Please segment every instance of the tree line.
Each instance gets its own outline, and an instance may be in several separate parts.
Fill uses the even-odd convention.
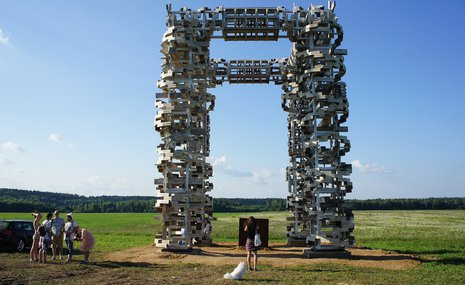
[[[100,213],[121,213],[128,212],[147,213],[154,212],[154,206],[157,199],[153,196],[86,196],[71,194],[0,188],[0,212],[30,212],[36,209],[43,212],[52,211],[58,209],[63,212]],[[416,199],[388,199],[346,200],[345,207],[355,210],[436,210],[465,209],[465,198],[420,198]],[[273,198],[213,198],[214,212],[252,212],[275,211],[286,211],[287,199]]]
[[[356,200],[346,200],[346,207],[356,210],[465,210],[465,198],[453,197],[449,198],[445,197],[446,198],[408,198],[386,199],[378,199]]]
[[[28,212],[36,209],[44,212],[53,211],[58,208],[61,212],[101,213],[114,213],[135,212],[139,213],[148,212],[154,212],[153,206],[155,205],[156,198],[152,196],[93,196],[87,197],[82,195],[36,191],[0,188],[0,212]]]
[[[253,212],[276,211],[282,211],[286,210],[286,205],[287,203],[285,199],[275,198],[262,198],[264,199],[256,198],[214,198],[213,201],[214,207],[214,211],[219,212]]]

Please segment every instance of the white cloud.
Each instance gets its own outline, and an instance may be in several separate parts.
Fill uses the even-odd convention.
[[[90,177],[86,179],[85,178],[85,183],[93,187],[97,187],[103,185],[103,182],[100,176],[92,176],[94,177]]]
[[[10,41],[9,42],[9,38],[5,32],[0,28],[0,44],[2,44],[9,45]]]
[[[24,152],[24,149],[20,146],[19,145],[12,142],[7,142],[3,144],[0,147],[5,150],[12,151],[20,152]]]
[[[57,134],[53,134],[53,133],[49,135],[48,139],[55,142],[61,143],[63,142],[63,138],[59,135]]]
[[[22,169],[16,168],[18,169],[13,170],[17,173],[18,173],[22,174],[26,172]]]
[[[127,178],[118,178],[111,183],[111,188],[115,190],[128,190],[130,189],[129,185],[128,180]]]
[[[64,143],[64,139],[60,135],[52,133],[48,137],[49,140],[55,142],[60,143]],[[78,145],[73,143],[67,143],[66,146],[67,147],[71,149],[78,147]]]
[[[97,176],[88,177],[81,180],[81,181],[70,188],[76,188],[78,192],[86,192],[86,194],[95,195],[138,195],[136,191],[130,182],[128,178],[122,177],[107,177],[96,175]]]
[[[222,156],[218,158],[214,157],[207,157],[207,162],[208,162],[214,167],[218,167],[225,166],[226,164],[226,157],[224,156]]]
[[[361,160],[353,160],[352,163],[353,167],[363,173],[368,173],[387,174],[392,172],[392,171],[386,167],[375,164],[369,164],[371,163],[364,164],[359,161]]]
[[[214,157],[208,157],[207,160],[213,167],[213,171],[218,171],[230,176],[237,177],[252,177],[253,173],[249,171],[245,171],[236,169],[230,166],[227,162],[226,156],[222,156],[218,158]]]
[[[1,154],[0,155],[0,165],[11,165],[12,163],[5,155]]]
[[[258,183],[267,183],[267,179],[273,176],[273,172],[269,170],[265,169],[264,169],[257,171],[253,171],[253,177],[251,178],[253,182]]]
[[[219,170],[224,173],[230,176],[237,177],[253,177],[253,172],[240,170],[229,167],[220,169]]]
[[[225,156],[218,157],[220,158],[212,157],[207,158],[207,159],[213,167],[213,172],[217,171],[229,176],[234,177],[241,178],[245,178],[250,181],[257,184],[267,184],[272,178],[275,182],[275,178],[284,179],[285,175],[285,169],[279,169],[275,170],[265,169],[251,171],[247,170],[237,169],[229,165]]]
[[[257,171],[253,171],[253,177],[251,178],[252,182],[259,184],[267,184],[274,183],[277,181],[275,180],[284,181],[285,179],[285,170],[281,169],[275,170],[265,169],[264,169]]]

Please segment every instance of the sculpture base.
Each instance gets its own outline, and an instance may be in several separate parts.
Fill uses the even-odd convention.
[[[202,249],[189,247],[187,248],[183,248],[169,247],[167,248],[159,248],[159,251],[162,252],[180,253],[196,254],[200,254]]]
[[[342,258],[340,259],[347,258],[351,258],[352,256],[351,252],[344,249],[336,249],[338,250],[330,249],[323,249],[307,248],[309,249],[304,249],[303,252],[304,257],[311,258]]]
[[[195,244],[200,247],[205,246],[212,246],[212,239],[202,239],[197,242]]]
[[[305,239],[288,239],[287,242],[287,246],[290,247],[308,247],[308,246]]]

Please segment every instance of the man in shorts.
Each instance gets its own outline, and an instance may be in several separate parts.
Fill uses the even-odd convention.
[[[59,259],[62,259],[63,244],[64,234],[64,230],[65,222],[63,218],[59,217],[60,213],[57,209],[54,213],[55,217],[51,222],[52,240],[51,238],[52,244],[52,260],[54,260],[55,259],[57,255],[59,255]]]

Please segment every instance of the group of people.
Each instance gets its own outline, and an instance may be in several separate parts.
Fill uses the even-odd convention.
[[[82,241],[80,248],[81,252],[84,252],[84,259],[81,263],[87,264],[88,262],[90,251],[95,245],[95,240],[92,234],[87,229],[81,229],[73,219],[73,214],[71,213],[66,214],[66,221],[60,217],[60,213],[57,209],[53,214],[50,212],[46,215],[46,219],[41,223],[42,215],[37,211],[31,212],[34,219],[33,225],[34,229],[33,241],[30,253],[30,262],[37,261],[40,263],[47,263],[47,252],[50,247],[51,249],[52,255],[51,259],[63,259],[62,255],[63,251],[63,240],[66,244],[67,256],[65,263],[71,262],[73,255],[75,241]]]
[[[84,253],[84,259],[81,263],[87,264],[90,254],[90,250],[94,248],[95,244],[95,239],[88,229],[81,229],[73,218],[73,213],[66,214],[66,221],[60,217],[59,209],[54,211],[53,215],[50,211],[46,216],[46,220],[41,223],[42,215],[37,211],[31,212],[34,219],[33,225],[34,227],[33,243],[30,252],[30,262],[37,261],[40,263],[47,263],[47,252],[50,247],[52,254],[51,259],[63,259],[62,255],[63,251],[63,240],[66,244],[67,256],[65,263],[71,262],[73,255],[75,241],[81,241],[80,251]],[[257,271],[258,260],[258,256],[257,252],[260,247],[255,245],[255,235],[259,232],[259,228],[254,217],[252,216],[248,218],[247,222],[244,226],[244,230],[247,234],[246,246],[247,256],[247,266],[249,270]],[[210,224],[208,224],[207,234],[209,234],[210,228]],[[253,268],[251,260],[253,255]]]

